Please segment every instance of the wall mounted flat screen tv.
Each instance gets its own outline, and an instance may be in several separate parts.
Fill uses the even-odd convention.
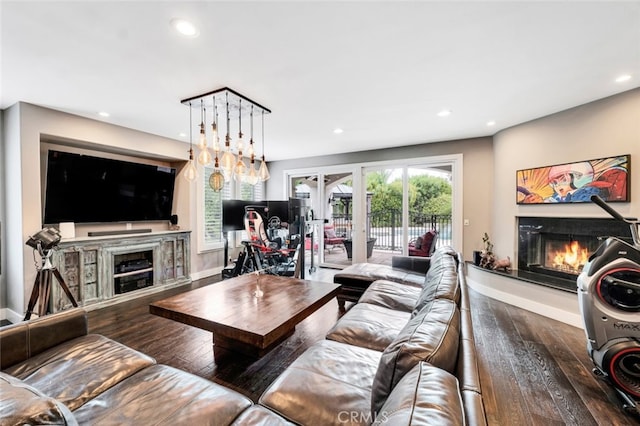
[[[88,223],[150,221],[169,220],[172,208],[176,170],[170,167],[150,165],[50,150],[47,159],[44,211],[44,224],[53,224],[65,222]]]

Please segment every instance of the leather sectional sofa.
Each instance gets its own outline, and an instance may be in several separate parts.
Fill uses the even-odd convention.
[[[360,301],[341,318],[324,340],[316,343],[298,358],[265,392],[256,404],[241,394],[205,379],[171,367],[157,364],[154,359],[103,336],[88,333],[86,312],[79,308],[2,328],[0,334],[0,424],[97,424],[282,425],[353,424],[426,425],[485,424],[463,273],[457,254],[449,249],[434,253],[426,276],[422,274],[424,286],[409,282],[378,281],[371,284]]]

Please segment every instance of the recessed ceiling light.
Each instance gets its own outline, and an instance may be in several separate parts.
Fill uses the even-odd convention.
[[[340,134],[343,133],[343,129],[339,128],[337,128],[332,131],[336,134]]]
[[[179,137],[183,138],[187,137],[187,134],[183,132],[180,132],[179,135]]]
[[[627,74],[623,75],[622,75],[618,77],[617,77],[615,81],[618,83],[620,83],[628,81],[631,79],[631,75]]]
[[[438,113],[437,112],[437,116],[442,117],[446,117],[450,115],[451,114],[451,110],[445,110],[447,109],[443,110]]]
[[[111,115],[107,112],[102,111],[97,114],[103,117],[108,117]]]
[[[488,126],[493,126],[497,123],[494,121],[489,121],[485,124]]]
[[[199,36],[199,31],[195,25],[187,20],[175,18],[171,20],[171,26],[179,33],[184,36],[193,38]]]

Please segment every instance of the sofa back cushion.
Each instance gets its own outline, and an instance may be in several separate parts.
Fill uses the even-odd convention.
[[[41,393],[41,392],[18,379],[5,373],[0,372],[0,414],[0,424],[5,425],[77,425],[77,422],[69,409],[62,403]]]
[[[421,361],[426,361],[449,372],[453,372],[456,366],[458,350],[460,329],[460,313],[455,302],[447,299],[435,299],[424,307],[421,312],[410,320],[394,340],[383,352],[372,386],[372,412],[377,414],[392,390],[405,374]]]
[[[430,425],[465,425],[465,414],[463,408],[463,402],[456,377],[445,371],[425,362],[420,362],[404,376],[394,388],[377,415],[373,425],[415,425],[419,424]]]
[[[413,310],[412,316],[417,315],[427,303],[435,299],[442,298],[451,300],[457,303],[460,301],[460,289],[458,273],[458,266],[457,253],[454,251],[438,251],[439,255],[432,257],[431,263],[429,269],[426,274],[422,290]]]
[[[88,324],[86,312],[81,308],[75,308],[69,310],[0,328],[0,365],[2,370],[25,360],[61,343],[88,334]]]

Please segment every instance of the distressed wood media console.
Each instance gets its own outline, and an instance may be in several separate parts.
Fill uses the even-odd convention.
[[[58,269],[79,305],[89,309],[92,305],[96,307],[191,282],[190,273],[190,231],[165,231],[143,234],[102,236],[98,237],[84,237],[62,240],[54,252],[52,262]],[[56,312],[71,307],[71,303],[59,286],[55,285],[51,287],[51,311]]]

